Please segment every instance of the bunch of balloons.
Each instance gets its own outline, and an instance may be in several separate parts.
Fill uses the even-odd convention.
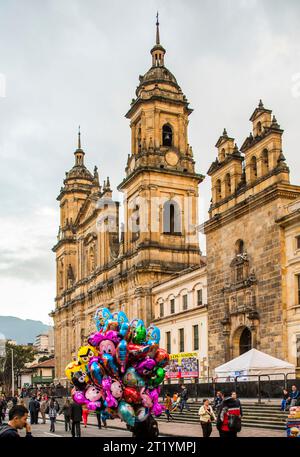
[[[147,329],[141,319],[133,319],[130,323],[123,310],[112,314],[106,307],[97,309],[94,317],[97,331],[88,337],[88,345],[81,347],[78,352],[78,359],[68,364],[66,368],[66,375],[73,385],[72,394],[73,400],[82,405],[86,405],[89,410],[102,411],[108,416],[112,418],[118,417],[131,426],[143,421],[151,414],[158,416],[162,413],[164,408],[159,402],[160,385],[165,377],[164,367],[169,363],[169,354],[164,349],[159,348],[160,330],[152,324]]]

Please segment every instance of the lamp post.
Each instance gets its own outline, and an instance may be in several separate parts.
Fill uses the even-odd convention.
[[[11,367],[12,383],[12,397],[14,397],[14,393],[15,389],[14,384],[14,355],[12,347],[11,349]]]

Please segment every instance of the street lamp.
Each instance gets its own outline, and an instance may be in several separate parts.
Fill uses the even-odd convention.
[[[11,348],[11,367],[12,383],[12,397],[14,397],[14,390],[15,392],[14,385],[14,355],[13,348]]]

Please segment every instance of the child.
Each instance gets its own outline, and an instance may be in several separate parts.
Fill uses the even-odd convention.
[[[87,427],[87,423],[88,419],[89,411],[86,405],[83,405],[82,412],[83,421],[85,429]]]
[[[176,410],[179,404],[180,400],[180,398],[177,393],[174,393],[173,395],[173,399],[171,412],[177,411]]]
[[[171,416],[170,412],[172,408],[172,401],[171,397],[169,393],[166,394],[165,407],[165,412],[167,416],[167,420],[169,423],[171,417],[172,420],[173,419],[172,414]]]

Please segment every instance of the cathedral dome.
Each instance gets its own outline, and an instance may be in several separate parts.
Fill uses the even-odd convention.
[[[82,179],[86,179],[92,181],[93,181],[94,178],[93,177],[89,170],[84,166],[86,165],[74,165],[71,170],[67,173],[66,178],[67,179],[75,179],[77,178]]]
[[[140,77],[140,84],[160,82],[170,82],[178,86],[178,85],[177,81],[175,77],[166,67],[162,66],[156,66],[152,67],[146,72],[144,76]]]

